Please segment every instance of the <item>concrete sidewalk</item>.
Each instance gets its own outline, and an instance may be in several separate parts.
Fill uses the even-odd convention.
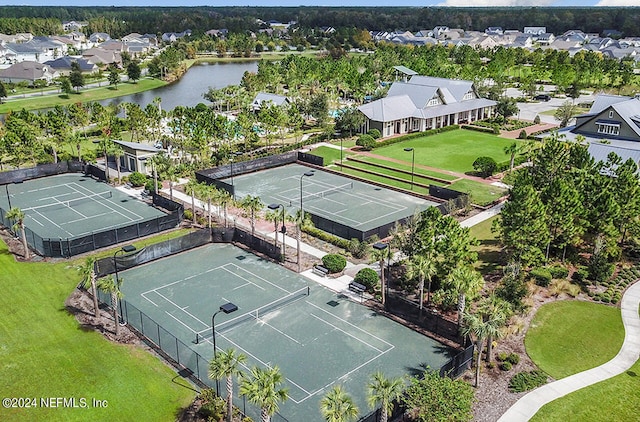
[[[618,375],[629,369],[640,357],[640,317],[638,310],[640,303],[640,281],[628,288],[622,299],[621,306],[622,319],[625,330],[625,338],[622,347],[616,356],[608,362],[602,365],[559,380],[540,387],[521,398],[502,415],[498,422],[527,421],[534,416],[542,406],[556,399],[583,388]]]
[[[463,227],[471,227],[484,221],[500,213],[500,212],[503,207],[505,202],[502,202],[498,204],[469,218],[463,221],[459,224]]]

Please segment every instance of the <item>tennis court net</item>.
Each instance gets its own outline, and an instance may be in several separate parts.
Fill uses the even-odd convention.
[[[70,208],[82,203],[86,203],[90,201],[95,201],[103,199],[108,199],[112,197],[112,193],[113,192],[109,191],[104,192],[67,200],[61,200],[55,197],[47,198],[56,201],[51,203],[25,208],[24,207],[23,211],[27,211],[44,209],[46,208],[50,209],[61,208]]]
[[[265,315],[303,298],[309,296],[310,292],[310,287],[306,287],[290,293],[283,297],[237,317],[216,326],[216,332],[226,332],[243,323],[250,320],[258,320]]]

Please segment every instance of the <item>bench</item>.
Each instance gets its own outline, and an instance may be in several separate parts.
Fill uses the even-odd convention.
[[[363,284],[353,281],[349,283],[348,287],[350,291],[360,294],[362,294],[366,291],[366,287]]]
[[[322,277],[326,277],[329,273],[329,270],[323,266],[319,265],[315,265],[312,270],[314,274],[318,275]]]

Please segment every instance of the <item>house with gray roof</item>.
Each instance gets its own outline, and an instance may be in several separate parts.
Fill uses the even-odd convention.
[[[58,73],[47,65],[34,61],[21,61],[23,62],[16,63],[5,69],[0,70],[0,80],[4,83],[15,83],[28,82],[31,86],[38,80],[44,80],[49,85],[53,80],[59,76]]]
[[[497,102],[479,97],[472,81],[446,79],[442,78],[414,75],[406,82],[394,82],[391,86],[386,97],[357,107],[367,118],[364,128],[364,132],[374,128],[379,130],[383,137],[435,129],[455,124],[464,124],[488,118],[492,115]]]
[[[289,104],[289,101],[287,97],[269,93],[259,92],[256,96],[252,102],[251,107],[252,111],[256,112],[260,110],[265,104],[268,108],[271,105],[279,106],[283,106]]]
[[[67,75],[71,73],[72,67],[72,63],[78,63],[79,66],[82,73],[88,74],[92,74],[98,72],[99,68],[97,65],[87,59],[83,58],[78,58],[69,56],[66,56],[45,62],[44,64],[49,66],[56,71],[61,75]]]
[[[635,147],[640,149],[640,97],[632,97],[609,95],[602,94],[597,96],[593,104],[588,113],[576,117],[576,122],[575,126],[571,128],[571,132],[582,135],[589,138],[634,142]]]

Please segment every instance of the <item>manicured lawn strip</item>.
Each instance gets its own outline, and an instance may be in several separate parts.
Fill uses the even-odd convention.
[[[458,191],[468,193],[470,194],[472,203],[483,206],[487,205],[506,194],[507,190],[499,187],[486,184],[474,180],[466,179],[461,179],[446,187]]]
[[[340,162],[340,150],[338,149],[326,146],[321,146],[309,151],[313,155],[320,156],[324,158],[324,165],[326,166],[331,164],[335,161],[336,162]],[[349,152],[345,149],[343,152],[343,161],[345,161],[348,154],[346,153]],[[349,153],[350,156],[353,153]]]
[[[390,169],[383,168],[365,163],[358,162],[354,161],[348,161],[344,164],[350,166],[359,168],[370,171],[394,177],[401,179],[406,180],[408,184],[407,189],[410,189],[411,185],[411,174],[401,172]],[[446,184],[430,179],[426,179],[419,177],[415,177],[414,179],[416,183],[427,185],[431,184],[437,186],[446,186]],[[385,165],[394,165],[394,163],[386,162]],[[396,183],[405,184],[402,182],[398,182]]]
[[[637,361],[629,370],[615,377],[577,391],[556,400],[542,407],[530,421],[557,421],[562,422],[569,421],[630,421],[638,419],[638,409],[640,409],[640,386],[639,382],[640,370],[640,361]]]
[[[33,110],[47,108],[51,108],[57,105],[67,106],[71,104],[80,102],[87,103],[131,94],[145,91],[157,88],[166,85],[166,82],[156,79],[145,78],[139,81],[135,84],[131,83],[124,83],[118,84],[118,90],[114,89],[106,84],[101,87],[81,89],[79,94],[71,94],[68,98],[64,98],[59,95],[51,94],[47,95],[17,99],[8,99],[2,104],[0,104],[0,114],[6,113],[13,110],[22,110],[20,109]]]
[[[410,157],[407,165],[388,161],[366,156],[358,155],[357,158],[361,160],[373,163],[396,167],[396,168],[410,172],[411,170]],[[416,167],[414,167],[414,173],[437,178],[445,180],[455,180],[456,176],[438,172]]]
[[[525,344],[527,352],[536,365],[555,379],[559,379],[600,365],[612,359],[618,352],[623,342],[624,336],[624,330],[619,309],[605,305],[579,301],[561,301],[544,305],[537,312],[525,337]]]
[[[172,381],[176,374],[155,356],[137,347],[113,344],[97,333],[83,330],[73,316],[65,310],[64,301],[73,290],[80,279],[75,267],[83,260],[66,261],[58,263],[17,263],[4,243],[0,243],[0,279],[4,292],[0,297],[0,307],[2,314],[0,321],[0,391],[3,397],[68,397],[108,400],[108,408],[0,409],[0,420],[95,421],[136,420],[173,421],[177,410],[187,405],[194,396],[194,391]]]
[[[504,148],[515,142],[523,142],[515,140],[500,138],[491,134],[461,129],[430,136],[411,139],[406,141],[375,149],[374,153],[392,158],[411,162],[411,153],[403,150],[410,147],[415,148],[415,163],[437,168],[464,173],[474,171],[472,163],[480,156],[488,156],[494,158],[497,163],[508,162],[509,158],[504,152]]]
[[[397,187],[403,189],[410,190],[411,185],[410,180],[406,183],[402,182],[398,182],[387,178],[388,177],[377,176],[362,172],[357,170],[349,169],[344,168],[344,173],[352,175],[369,180],[391,186]],[[422,188],[417,186],[414,188],[414,192],[425,195],[429,195],[428,189]]]
[[[470,228],[471,237],[476,238],[479,242],[479,244],[470,248],[478,254],[478,259],[474,265],[476,269],[484,275],[489,273],[497,269],[501,262],[501,248],[496,234],[491,231],[492,222],[499,217],[495,216],[491,218],[473,226]]]

